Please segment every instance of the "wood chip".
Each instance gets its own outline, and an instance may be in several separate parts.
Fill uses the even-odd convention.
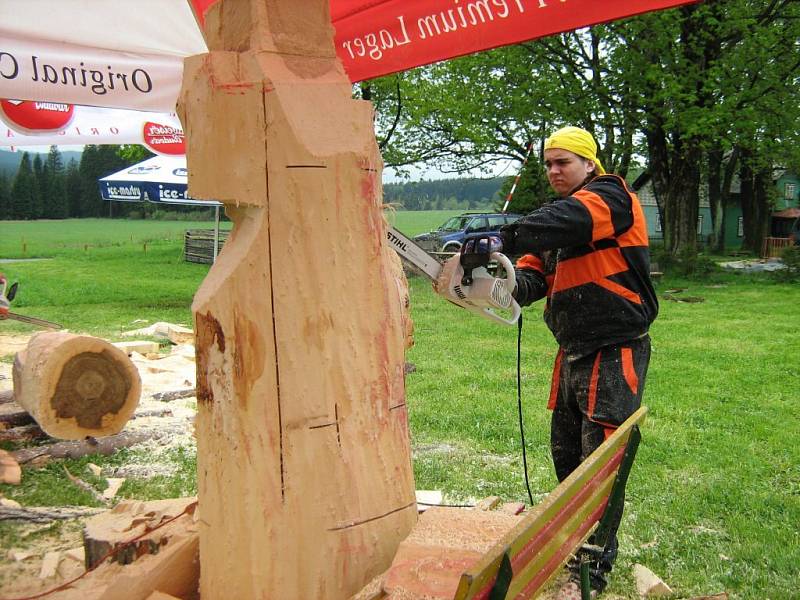
[[[83,546],[73,548],[64,552],[64,558],[79,562],[81,564],[83,564],[85,559],[85,550]]]
[[[17,550],[11,549],[13,550],[9,550],[8,555],[9,559],[13,560],[16,562],[21,562],[26,560],[34,556],[34,552]]]
[[[501,502],[501,498],[497,496],[491,496],[481,500],[475,505],[475,509],[488,511],[497,508]]]
[[[443,495],[441,491],[433,490],[416,490],[416,501],[418,504],[418,510],[422,512],[431,506],[441,505],[443,501]]]
[[[20,484],[21,480],[21,469],[17,461],[10,453],[4,450],[0,449],[0,483],[16,485]]]
[[[114,498],[121,487],[126,480],[125,478],[107,478],[108,486],[103,492],[102,497],[107,500],[110,500]]]
[[[58,551],[52,551],[45,554],[39,575],[39,579],[47,579],[55,576],[61,559],[61,553]]]
[[[671,595],[673,593],[670,587],[649,569],[641,564],[634,564],[633,571],[637,591],[641,597],[659,597]]]
[[[89,463],[88,462],[87,467],[90,471],[95,477],[100,477],[102,473],[102,468],[99,466],[93,463]]]
[[[14,500],[6,498],[0,498],[0,507],[12,509],[21,509],[21,504]]]
[[[498,510],[504,513],[514,515],[518,515],[525,511],[526,505],[521,502],[508,502],[500,506]]]

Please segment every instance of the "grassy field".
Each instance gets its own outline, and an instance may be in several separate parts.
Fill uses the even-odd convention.
[[[653,356],[644,399],[650,410],[628,491],[618,564],[609,592],[623,598],[637,598],[630,570],[634,563],[644,563],[672,586],[676,599],[728,591],[733,599],[797,598],[796,585],[800,578],[800,339],[798,326],[800,285],[779,282],[770,277],[714,274],[701,281],[666,278],[658,283],[660,295],[669,288],[686,288],[680,294],[703,297],[699,304],[662,300],[660,314],[652,329]],[[470,315],[436,297],[424,279],[410,279],[416,343],[406,357],[417,369],[406,378],[417,488],[443,490],[454,503],[497,494],[507,500],[525,500],[516,409],[516,328],[504,328]],[[0,263],[0,269],[22,284],[15,306],[20,312],[58,321],[72,329],[112,338],[139,318],[191,324],[189,302],[209,267],[182,262],[182,230],[208,224],[99,221],[0,224],[0,258],[47,258],[39,261]],[[556,346],[541,319],[541,306],[525,309],[522,346],[522,391],[531,487],[540,498],[556,485],[549,456],[549,417],[545,404]],[[72,489],[58,465],[26,471],[21,487],[0,485],[0,493],[28,505],[93,504],[93,499]],[[174,457],[179,466],[173,477],[126,482],[121,496],[142,498],[169,497],[193,492],[194,456],[181,451]],[[394,214],[395,226],[411,235],[434,228],[453,212]],[[90,461],[103,465],[140,458],[131,450],[109,458],[92,457]],[[3,548],[15,541],[14,527],[0,524]],[[31,331],[26,325],[0,322],[0,333]],[[66,462],[71,472],[85,472],[86,459]]]

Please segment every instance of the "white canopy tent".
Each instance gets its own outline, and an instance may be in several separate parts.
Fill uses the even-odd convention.
[[[215,213],[213,260],[216,261],[219,245],[220,203],[215,201],[199,200],[188,195],[188,173],[185,156],[156,156],[97,180],[103,200],[126,202],[148,202],[162,204],[213,206]]]

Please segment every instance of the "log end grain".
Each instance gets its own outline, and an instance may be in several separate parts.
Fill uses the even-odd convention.
[[[81,439],[87,436],[99,437],[118,433],[131,417],[138,403],[141,392],[141,382],[137,369],[125,353],[108,342],[94,337],[61,332],[49,333],[34,336],[26,349],[17,355],[13,370],[15,398],[34,418],[42,429],[52,437],[64,439]]]

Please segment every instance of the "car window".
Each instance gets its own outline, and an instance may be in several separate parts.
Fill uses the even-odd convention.
[[[472,219],[467,228],[466,231],[471,233],[475,232],[479,232],[488,231],[488,220],[484,217]]]
[[[507,223],[513,223],[519,219],[521,217],[519,216],[507,216],[506,219],[507,219]]]
[[[488,218],[490,230],[494,231],[499,229],[505,222],[505,216],[492,216]]]
[[[453,217],[447,220],[443,225],[439,227],[439,231],[450,232],[460,231],[464,229],[466,225],[470,218],[469,216],[456,216],[458,217]]]

